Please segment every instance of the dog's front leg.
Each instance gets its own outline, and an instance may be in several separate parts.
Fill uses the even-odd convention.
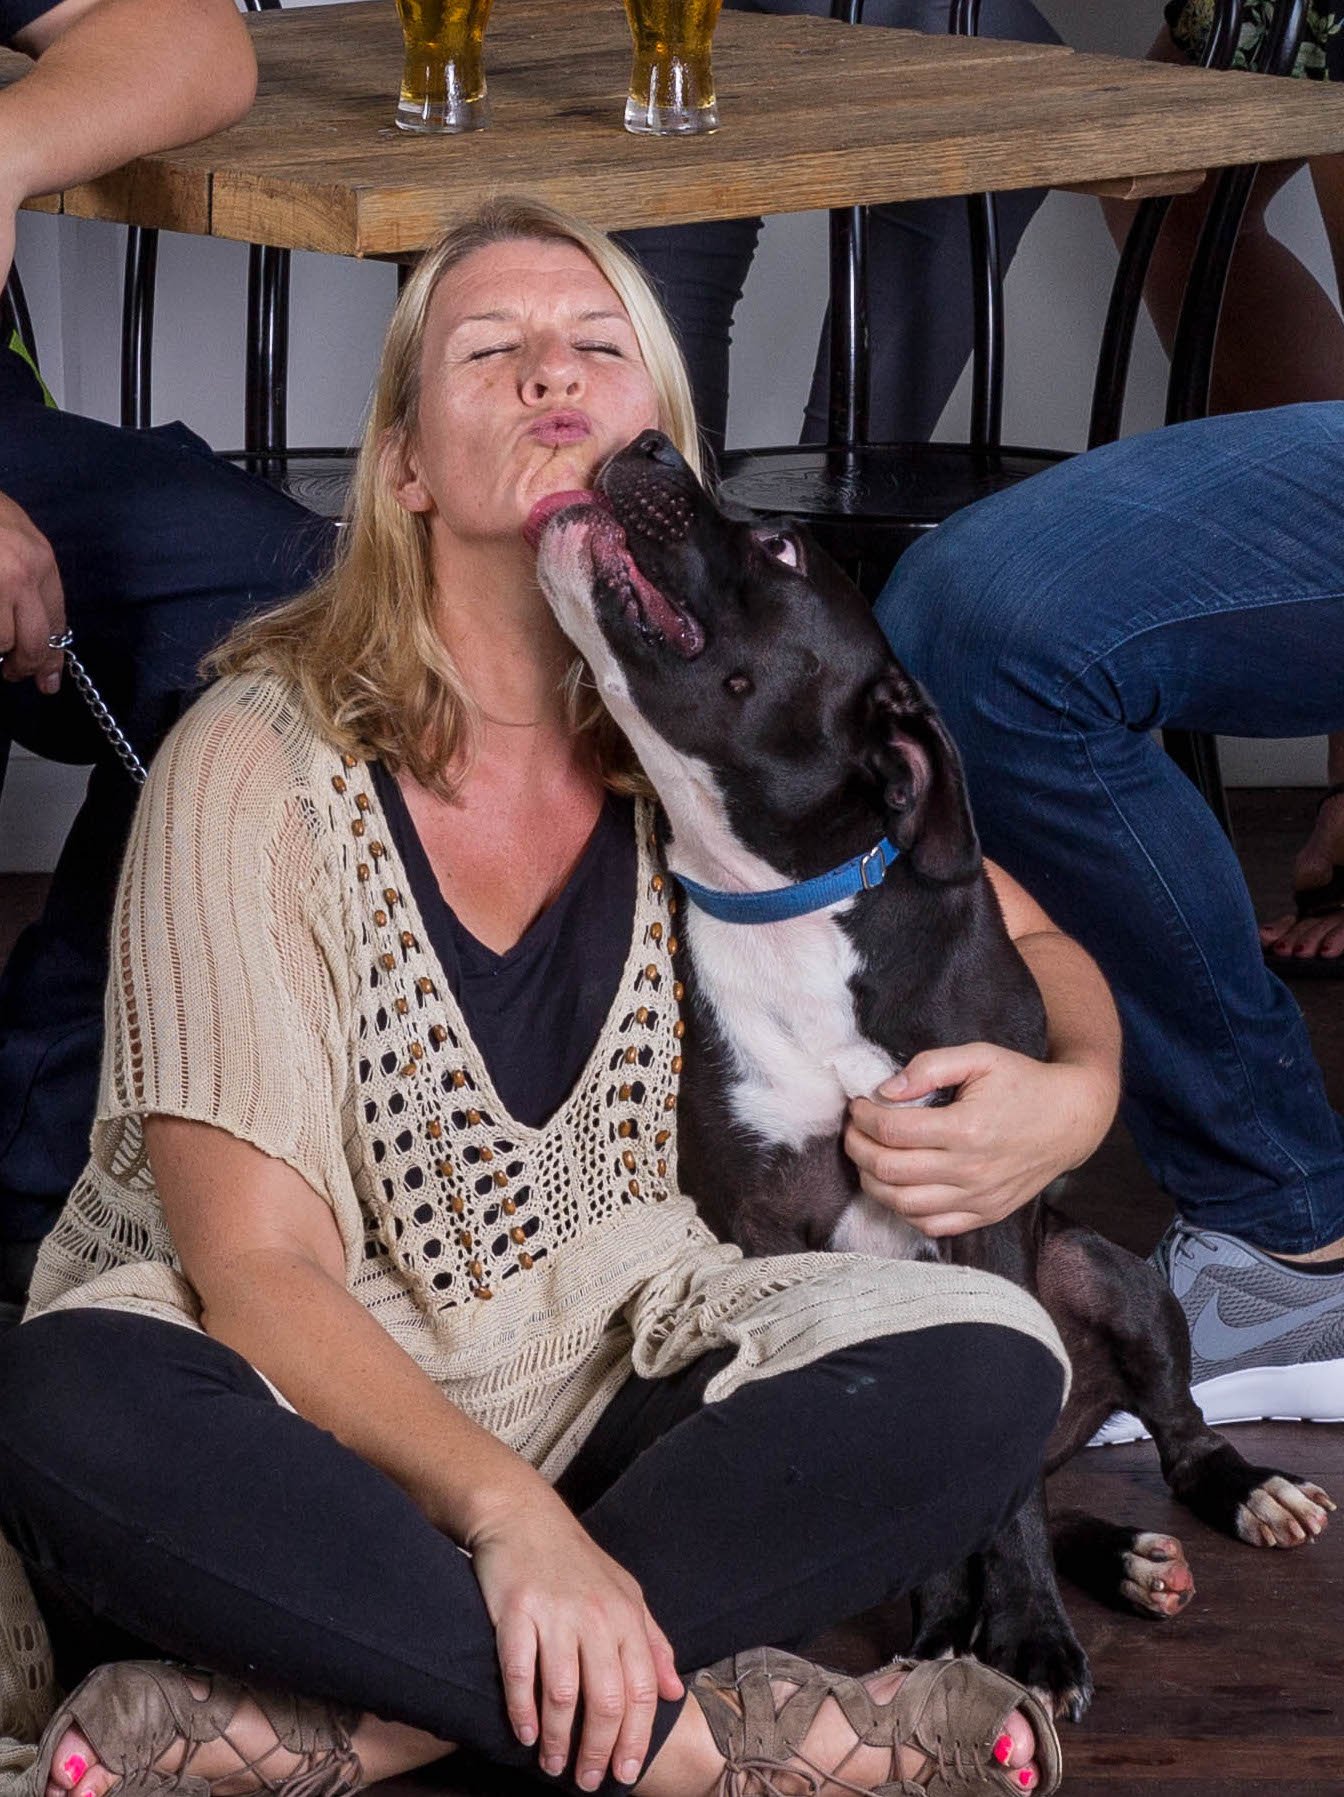
[[[1093,1686],[1088,1660],[1066,1613],[1056,1580],[1042,1481],[980,1559],[981,1606],[972,1648],[977,1657],[1038,1692],[1060,1714],[1079,1721],[1091,1702]]]

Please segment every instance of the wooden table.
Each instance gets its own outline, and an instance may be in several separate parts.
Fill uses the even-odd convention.
[[[442,138],[403,135],[391,123],[400,77],[400,33],[392,0],[250,15],[261,70],[260,95],[247,120],[196,145],[139,159],[112,175],[34,204],[46,210],[278,246],[352,255],[396,255],[423,249],[445,224],[490,192],[528,191],[610,228],[1044,185],[1111,191],[1179,191],[1210,167],[1344,150],[1344,87],[1071,53],[1065,48],[922,35],[815,19],[724,13],[714,47],[722,126],[714,136],[685,140],[633,137],[621,125],[630,43],[620,0],[497,0],[486,44],[493,123],[485,132]],[[0,53],[0,83],[29,66],[19,57]]]

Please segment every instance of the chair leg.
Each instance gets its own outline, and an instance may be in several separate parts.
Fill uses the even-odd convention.
[[[249,254],[248,301],[245,389],[245,448],[248,468],[270,480],[280,476],[287,447],[287,397],[290,252],[268,246],[252,245]]]
[[[124,428],[148,429],[152,421],[152,357],[158,238],[158,229],[128,227],[124,269],[121,358],[121,423]]]

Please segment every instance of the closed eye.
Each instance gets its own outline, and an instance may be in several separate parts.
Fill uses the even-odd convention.
[[[467,360],[473,362],[514,351],[520,346],[510,343],[476,349],[468,354]]]
[[[762,532],[754,534],[755,540],[766,555],[785,566],[795,569],[801,568],[803,558],[799,543],[791,534],[784,532]]]

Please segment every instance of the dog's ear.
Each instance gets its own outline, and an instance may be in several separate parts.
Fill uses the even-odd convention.
[[[895,663],[865,693],[866,762],[881,789],[889,839],[903,850],[919,874],[934,881],[951,882],[967,879],[981,866],[981,852],[968,802],[959,755],[939,715],[919,684]]]

